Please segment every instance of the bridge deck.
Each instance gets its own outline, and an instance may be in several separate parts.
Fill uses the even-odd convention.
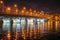
[[[5,16],[16,17],[30,17],[34,18],[32,17],[37,18],[44,18],[44,16],[40,15],[35,16],[37,15],[30,15],[22,14],[18,14],[6,13],[0,12],[0,16]]]

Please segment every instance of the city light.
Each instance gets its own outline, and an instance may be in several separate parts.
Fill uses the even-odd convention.
[[[27,11],[26,14],[27,16],[29,13],[29,11]]]
[[[10,22],[10,20],[3,20],[3,22]]]
[[[0,1],[1,4],[3,4],[3,1]]]
[[[36,10],[34,10],[34,13],[36,13]]]
[[[44,15],[44,11],[39,12],[39,11],[34,10],[30,8],[30,10],[29,8],[27,13],[27,7],[23,6],[25,7],[22,7],[22,10],[19,9],[18,11],[18,7],[17,4],[14,4],[14,7],[5,7],[7,8],[2,10],[5,12],[4,10],[6,10],[7,13],[9,13],[21,15],[23,16],[24,15],[29,16],[27,15],[37,17],[43,17],[44,16],[45,17],[49,15],[47,14],[48,15]],[[0,3],[3,3],[3,1],[0,1]],[[46,18],[50,19],[48,18],[52,16],[50,16]],[[11,9],[12,8],[14,9]],[[20,11],[19,12],[19,10],[20,10]],[[33,10],[33,11],[32,12],[32,10]]]
[[[16,14],[18,14],[18,9],[16,9]]]
[[[20,19],[16,18],[17,19],[13,19],[13,22],[20,22]]]
[[[10,11],[12,9],[9,7],[6,9]]]
[[[39,17],[42,18],[43,16],[49,19],[51,18],[54,18],[52,16],[55,16],[52,14],[52,16],[51,15],[46,13],[45,15],[44,11],[37,11],[30,8],[30,9],[29,8],[27,13],[27,7],[24,6],[24,7],[23,6],[21,11],[19,11],[20,9],[18,10],[18,7],[17,4],[15,4],[13,5],[14,7],[7,7],[4,9],[4,4],[3,4],[3,1],[0,1],[1,4],[3,4],[3,7],[2,10],[3,12],[12,13],[12,14],[14,13],[14,14],[22,15],[23,16],[23,15],[26,15],[26,16],[29,15],[29,16]],[[57,18],[55,17],[55,20],[58,20],[58,17]],[[14,10],[10,8],[14,8]],[[23,13],[23,15],[21,13]],[[3,11],[6,10],[6,11]],[[11,12],[11,11],[13,11]],[[19,13],[19,12],[21,12]],[[14,11],[15,10],[15,11]],[[32,11],[33,10],[33,11]]]
[[[44,19],[39,20],[42,22],[44,22]]]
[[[24,16],[26,13],[26,7],[23,7],[21,11],[21,12]]]
[[[14,7],[17,7],[17,4],[14,4]]]
[[[31,17],[32,16],[32,12],[30,12]]]
[[[58,16],[55,16],[55,20],[59,20]]]
[[[7,7],[6,10],[7,13],[11,13],[11,7]]]
[[[20,11],[23,13],[24,13],[24,10]]]
[[[30,7],[29,11],[32,12],[32,9]]]
[[[1,1],[0,2],[0,7],[1,5],[0,9],[1,9],[0,13],[2,17],[0,17],[0,24],[1,24],[3,25],[0,25],[1,27],[2,30],[3,28],[3,33],[5,37],[5,33],[9,40],[10,40],[11,36],[12,38],[13,39],[18,40],[21,36],[22,39],[26,39],[28,37],[32,40],[33,40],[32,37],[35,39],[39,37],[41,37],[41,35],[44,36],[46,35],[44,34],[48,32],[50,33],[50,30],[52,33],[54,29],[55,31],[55,32],[59,30],[60,32],[60,26],[59,28],[60,20],[60,15],[59,17],[60,13],[59,15],[51,14],[48,13],[48,14],[43,11],[38,11],[35,9],[34,11],[32,8],[28,9],[29,8],[24,6],[20,9],[19,7],[21,6],[17,6],[17,4],[12,5],[14,6],[10,5],[12,6],[7,5],[7,6],[3,4],[5,2]],[[2,19],[2,23],[1,21]],[[2,12],[3,11],[5,12]],[[45,31],[46,31],[47,32],[45,32]]]
[[[23,10],[27,9],[25,8],[27,7],[23,7]]]

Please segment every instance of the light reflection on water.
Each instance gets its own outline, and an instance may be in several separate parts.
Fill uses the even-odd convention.
[[[41,35],[43,34],[39,31],[38,33],[38,30],[35,28],[33,31],[30,27],[30,30],[26,32],[26,28],[25,30],[20,30],[23,32],[17,32],[17,31],[13,33],[14,39],[14,40],[18,40],[21,36],[21,39],[26,39],[27,36],[29,39],[35,38],[33,39],[36,39],[36,37]],[[11,36],[11,32],[10,31],[6,31],[8,32],[3,36],[3,40],[10,40],[12,38],[10,38]]]
[[[15,31],[14,32],[11,32],[10,30],[7,30],[5,33],[3,33],[3,37],[2,37],[2,40],[11,40],[12,39],[12,40],[19,40],[20,38],[21,40],[26,40],[26,39],[33,40],[33,39],[40,39],[40,37],[42,37],[44,35],[44,33],[48,33],[52,31],[53,23],[52,21],[48,21],[48,22],[43,22],[39,24],[39,23],[37,25],[33,24],[33,22],[30,22],[30,24],[28,24],[27,28],[24,27],[25,25],[24,21],[23,23],[21,23],[21,26],[24,26],[20,28],[17,28],[16,26],[18,26],[19,27],[20,25],[18,26],[18,24],[16,24],[21,22],[17,22],[17,23],[16,22],[14,23],[13,27],[15,27]],[[57,21],[55,22],[55,29],[56,29],[56,32],[58,30],[58,22]],[[19,31],[17,31],[19,29]],[[6,25],[9,26],[9,25]],[[24,24],[24,25],[23,24]],[[17,28],[17,29],[16,29]],[[20,31],[20,32],[19,32]]]

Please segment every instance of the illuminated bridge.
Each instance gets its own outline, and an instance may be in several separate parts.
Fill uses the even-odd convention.
[[[20,35],[21,36],[25,39],[27,36],[32,37],[34,34],[34,37],[41,35],[43,33],[55,32],[59,32],[60,28],[59,24],[60,26],[60,15],[56,15],[58,14],[54,15],[56,14],[44,13],[44,11],[40,11],[32,10],[30,7],[29,11],[26,7],[24,7],[20,10],[16,4],[15,3],[13,7],[8,6],[4,6],[4,5],[3,1],[0,1],[0,30],[1,30],[5,33],[9,33],[7,34],[9,38],[10,36],[9,35],[11,31],[13,35],[13,32],[15,36],[16,34],[16,39],[18,35],[17,35],[19,31]],[[38,34],[38,35],[37,36],[37,34]]]

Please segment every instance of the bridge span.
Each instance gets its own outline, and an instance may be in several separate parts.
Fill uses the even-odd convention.
[[[25,39],[27,37],[33,37],[33,35],[35,39],[38,35],[39,38],[42,34],[47,33],[56,32],[60,32],[60,25],[59,27],[60,23],[60,13],[59,15],[55,14],[44,13],[44,11],[39,11],[41,12],[34,10],[31,9],[27,10],[26,7],[23,7],[20,11],[15,3],[14,7],[8,7],[10,6],[6,7],[5,7],[3,3],[0,3],[0,31],[1,29],[0,33],[7,34],[8,37],[12,36],[16,38],[17,40],[17,37],[21,37],[20,36]],[[2,31],[2,32],[1,33],[1,31]],[[10,34],[11,34],[11,35],[10,36]]]

